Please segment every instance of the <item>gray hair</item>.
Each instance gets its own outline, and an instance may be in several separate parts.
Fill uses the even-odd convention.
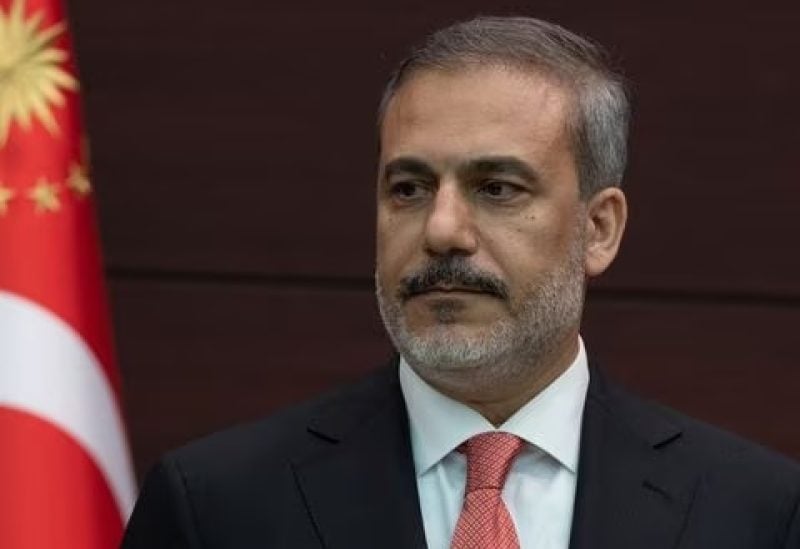
[[[525,70],[541,71],[565,84],[574,94],[576,99],[567,125],[576,159],[581,195],[585,199],[605,187],[621,185],[626,163],[629,104],[622,77],[610,68],[605,51],[598,45],[555,24],[529,17],[478,17],[440,30],[431,35],[398,66],[387,84],[379,107],[380,124],[391,99],[412,74],[424,70],[452,70],[478,65],[499,65]]]

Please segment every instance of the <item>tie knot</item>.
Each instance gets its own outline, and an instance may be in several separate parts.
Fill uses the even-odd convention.
[[[524,442],[517,436],[502,432],[490,432],[474,436],[465,442],[460,449],[467,457],[467,480],[466,489],[467,493],[480,489],[502,489],[513,461],[523,448]]]

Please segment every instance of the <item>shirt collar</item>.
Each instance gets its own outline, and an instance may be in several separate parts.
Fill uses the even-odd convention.
[[[419,377],[401,356],[399,370],[399,379],[409,416],[411,440],[416,472],[419,477],[469,438],[481,433],[497,430],[514,434],[550,455],[573,473],[577,471],[582,416],[589,379],[588,365],[583,341],[579,338],[579,350],[571,365],[554,381],[497,428],[473,409],[440,393]]]

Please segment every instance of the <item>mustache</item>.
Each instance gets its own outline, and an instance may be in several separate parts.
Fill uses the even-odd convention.
[[[401,300],[405,301],[412,297],[435,289],[443,285],[454,286],[478,292],[490,294],[502,299],[508,299],[509,291],[505,282],[495,275],[481,270],[471,265],[466,258],[457,256],[449,256],[433,260],[417,271],[400,280],[398,294]]]

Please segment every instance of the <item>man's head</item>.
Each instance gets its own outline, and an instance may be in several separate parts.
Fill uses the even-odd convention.
[[[376,282],[381,314],[398,349],[420,375],[446,392],[459,393],[503,388],[557,368],[576,346],[586,277],[602,273],[615,257],[625,220],[625,200],[618,187],[624,168],[628,105],[619,79],[608,70],[597,47],[561,28],[538,20],[519,18],[481,18],[440,30],[403,62],[387,87],[380,109],[381,150],[378,189]]]
[[[629,104],[621,77],[611,70],[601,47],[557,25],[533,18],[517,17],[481,17],[450,26],[433,34],[401,62],[386,85],[379,109],[379,124],[383,121],[389,103],[403,85],[414,76],[424,71],[455,71],[484,66],[500,66],[544,75],[561,84],[572,95],[566,119],[567,128],[578,169],[582,194],[585,198],[603,187],[621,184],[626,163]]]

